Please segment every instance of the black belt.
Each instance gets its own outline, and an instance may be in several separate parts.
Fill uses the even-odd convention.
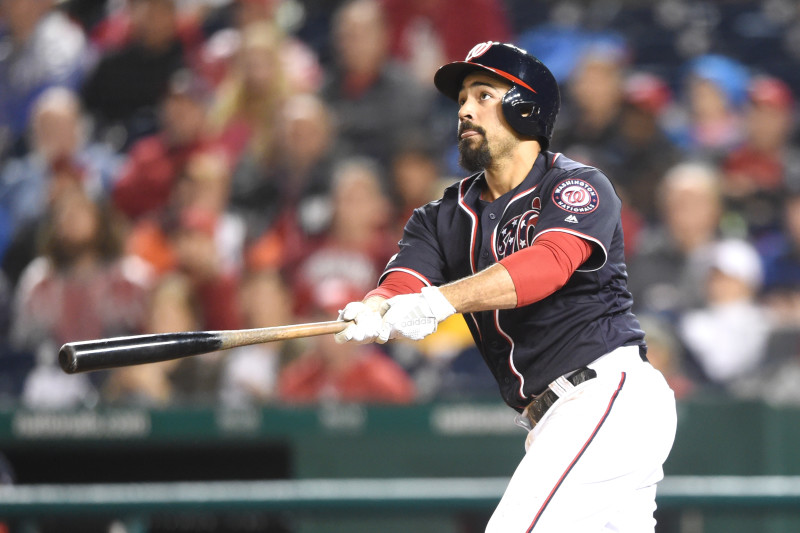
[[[524,412],[532,427],[538,423],[550,407],[558,400],[559,396],[555,391],[548,387],[545,391],[534,398],[527,407]],[[573,385],[576,386],[597,376],[596,370],[586,367],[582,367],[565,378]]]

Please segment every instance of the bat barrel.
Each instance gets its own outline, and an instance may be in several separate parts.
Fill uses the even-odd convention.
[[[343,330],[348,324],[342,321],[323,322],[241,330],[184,332],[130,336],[68,343],[62,346],[59,352],[59,364],[67,374],[166,361],[226,349],[253,344],[335,333]]]
[[[86,371],[165,361],[219,350],[223,343],[217,332],[183,332],[154,335],[146,335],[123,337],[68,343],[62,346],[59,352],[59,364],[66,373],[72,374]]]

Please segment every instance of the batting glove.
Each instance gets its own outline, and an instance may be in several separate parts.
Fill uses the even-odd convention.
[[[351,322],[349,326],[339,333],[335,334],[335,341],[341,344],[347,342],[365,343],[374,342],[378,337],[380,333],[382,325],[382,313],[378,310],[362,302],[349,302],[340,313],[338,319]]]
[[[383,324],[378,337],[378,342],[383,343],[390,339],[404,337],[413,340],[419,340],[435,332],[439,323],[457,311],[442,294],[437,287],[423,287],[420,293],[395,296],[387,301],[388,309],[383,316]]]

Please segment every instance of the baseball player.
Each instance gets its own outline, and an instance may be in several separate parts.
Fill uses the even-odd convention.
[[[524,455],[488,524],[486,532],[653,532],[656,485],[663,477],[662,466],[672,446],[676,427],[675,399],[661,374],[647,362],[644,334],[631,310],[632,295],[627,291],[619,199],[604,173],[548,150],[560,103],[559,88],[553,75],[537,58],[510,44],[487,42],[476,45],[463,60],[440,67],[434,78],[435,87],[458,104],[458,143],[461,165],[473,174],[448,188],[440,199],[417,209],[408,222],[397,253],[388,264],[378,286],[361,301],[348,303],[339,318],[352,323],[336,337],[339,342],[384,342],[397,336],[417,340],[435,331],[438,323],[454,313],[463,313],[475,341],[497,381],[503,400],[518,413],[516,421],[528,430]]]

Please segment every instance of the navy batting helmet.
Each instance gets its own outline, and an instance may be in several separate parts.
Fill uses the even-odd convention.
[[[447,64],[438,69],[434,77],[434,83],[438,90],[448,97],[457,101],[463,80],[471,72],[480,70],[495,74],[511,82],[512,86],[504,96],[502,102],[503,113],[510,126],[520,134],[536,138],[544,150],[548,148],[553,131],[556,118],[560,108],[560,94],[558,84],[552,73],[542,62],[522,49],[510,44],[495,42],[484,42],[473,47],[464,61],[458,61]]]

